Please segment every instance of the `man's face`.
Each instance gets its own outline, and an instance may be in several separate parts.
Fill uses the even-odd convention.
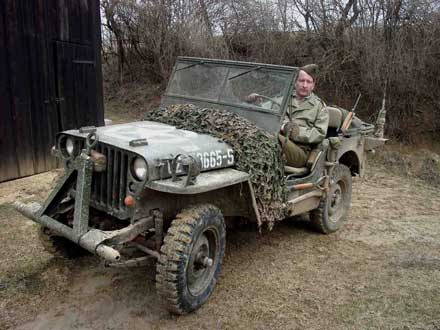
[[[314,89],[315,85],[315,83],[312,77],[304,71],[300,70],[296,81],[295,84],[296,95],[300,97],[306,97],[310,95]]]

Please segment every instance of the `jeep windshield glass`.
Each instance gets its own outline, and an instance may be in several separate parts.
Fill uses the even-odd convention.
[[[167,94],[171,96],[176,96],[188,99],[200,100],[252,109],[262,109],[272,112],[279,113],[284,100],[288,97],[288,93],[292,78],[293,73],[262,66],[233,66],[225,64],[204,62],[204,65],[196,65],[199,63],[187,63],[179,63],[171,79]],[[249,95],[258,95],[253,97]]]
[[[200,62],[194,63],[179,63],[173,75],[168,92],[169,93],[190,98],[198,98],[210,100],[217,100],[219,95],[219,86],[222,85],[227,73],[227,68],[210,64],[198,65]]]
[[[235,75],[231,76],[229,76],[228,80],[231,80],[254,71],[261,69],[261,67],[259,66],[257,67],[247,71],[241,72]]]
[[[268,69],[261,67],[257,67],[253,70],[238,68],[231,68],[228,75],[230,77],[226,82],[220,99],[225,102],[230,103],[257,108],[261,108],[275,112],[279,112],[284,99],[287,95],[291,80],[291,75],[277,71]]]

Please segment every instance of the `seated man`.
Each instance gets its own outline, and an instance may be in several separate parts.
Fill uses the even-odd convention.
[[[295,84],[295,91],[291,97],[287,112],[287,116],[283,124],[279,135],[279,139],[286,157],[287,165],[293,167],[301,167],[305,166],[309,154],[313,147],[312,145],[321,143],[324,139],[326,135],[329,121],[329,116],[324,104],[314,93],[316,73],[318,68],[316,64],[311,64],[300,68]]]

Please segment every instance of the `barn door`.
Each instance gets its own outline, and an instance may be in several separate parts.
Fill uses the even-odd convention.
[[[62,130],[70,129],[99,124],[99,120],[98,116],[99,112],[96,108],[98,99],[96,65],[92,47],[84,45],[55,41],[56,93],[56,102],[58,110],[59,125]]]

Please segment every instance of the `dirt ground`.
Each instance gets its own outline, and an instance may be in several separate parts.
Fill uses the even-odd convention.
[[[0,253],[0,329],[43,330],[104,329],[108,330],[127,329],[354,329],[440,329],[440,192],[420,180],[393,174],[378,163],[370,162],[365,178],[354,182],[352,207],[346,225],[337,233],[325,236],[313,232],[304,220],[290,220],[279,223],[272,232],[261,235],[252,226],[228,231],[226,255],[220,278],[213,295],[201,309],[191,315],[180,317],[171,316],[163,307],[156,293],[154,282],[154,267],[134,269],[106,269],[97,257],[89,256],[76,261],[55,258],[45,252],[36,238],[37,226],[14,211],[9,203],[14,200],[40,200],[47,194],[57,175],[57,171],[0,184],[0,239],[2,246]]]

